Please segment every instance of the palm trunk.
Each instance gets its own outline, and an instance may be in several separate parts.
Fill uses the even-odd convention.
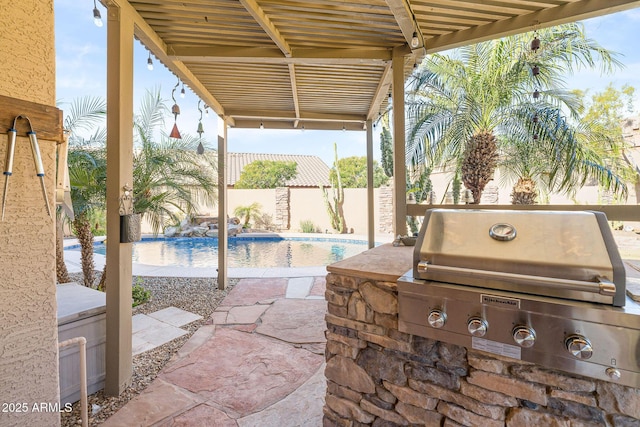
[[[511,195],[512,199],[512,204],[517,205],[530,205],[537,204],[537,191],[535,183],[531,178],[523,178],[521,177],[516,183],[513,188]]]
[[[91,231],[91,227],[86,213],[81,214],[76,216],[74,223],[74,231],[81,247],[81,261],[84,280],[84,286],[91,287],[93,286],[95,274],[94,273],[94,264],[93,253],[94,237]]]
[[[67,283],[71,281],[69,275],[64,259],[63,238],[64,230],[63,232],[64,223],[61,215],[56,215],[56,271],[57,283]]]
[[[498,156],[496,139],[492,132],[482,131],[473,135],[469,141],[461,167],[461,177],[465,187],[471,191],[473,196],[473,204],[479,204],[483,190],[487,184],[493,177],[494,172],[497,165]]]

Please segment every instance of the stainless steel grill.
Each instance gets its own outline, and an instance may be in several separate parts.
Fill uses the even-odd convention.
[[[626,297],[626,279],[625,270],[605,215],[597,212],[447,210],[433,209],[427,211],[415,248],[413,270],[398,280],[399,310],[399,327],[401,331],[523,360],[574,373],[640,388],[640,306]]]

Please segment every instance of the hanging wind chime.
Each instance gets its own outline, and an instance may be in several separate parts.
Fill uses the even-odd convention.
[[[172,107],[172,113],[174,116],[174,125],[171,132],[169,136],[176,139],[181,139],[181,135],[177,127],[177,117],[180,113],[180,108],[177,103],[175,97],[175,92],[180,84],[180,79],[177,83],[172,91],[172,100],[174,101],[174,105]]]
[[[532,95],[535,101],[540,98],[539,81],[540,68],[537,61],[538,57],[538,51],[541,47],[541,43],[537,36],[537,29],[534,32],[534,38],[531,42],[530,47],[534,54],[534,59],[533,64],[534,64],[531,68],[532,75],[535,81],[535,85],[536,87]],[[532,121],[534,125],[533,140],[538,140],[538,135],[535,129],[536,123],[537,125],[538,121],[537,107],[532,118]]]
[[[198,104],[198,109],[200,113],[200,116],[197,129],[197,133],[199,134],[199,144],[197,148],[197,154],[202,155],[205,151],[203,146],[201,136],[202,138],[202,133],[204,133],[204,129],[202,123],[203,111],[200,106],[201,102],[199,99]]]

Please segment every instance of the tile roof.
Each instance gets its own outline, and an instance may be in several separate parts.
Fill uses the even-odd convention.
[[[319,157],[310,155],[271,154],[253,153],[233,153],[229,152],[227,155],[227,173],[228,185],[232,186],[237,182],[244,167],[252,162],[257,160],[284,161],[294,161],[297,165],[297,176],[287,182],[287,186],[292,187],[316,187],[320,185],[329,186],[329,173],[330,169]]]

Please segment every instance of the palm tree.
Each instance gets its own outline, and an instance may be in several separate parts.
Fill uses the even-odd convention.
[[[613,174],[603,173],[602,163],[593,151],[584,149],[584,138],[593,134],[574,130],[573,123],[578,123],[579,98],[564,89],[563,74],[583,66],[594,67],[598,56],[605,71],[619,64],[613,54],[586,37],[580,23],[572,23],[538,31],[537,35],[541,41],[542,48],[535,52],[530,49],[531,36],[526,34],[513,36],[461,48],[450,55],[433,54],[427,57],[416,74],[408,92],[408,122],[407,156],[415,167],[425,163],[429,166],[453,169],[473,195],[474,203],[479,203],[484,187],[493,177],[494,172],[501,160],[500,154],[528,145],[539,151],[536,155],[544,155],[544,171],[532,170],[538,180],[544,180],[547,186],[555,191],[568,191],[577,183],[583,182],[589,177],[596,177],[608,188],[622,189]],[[566,111],[571,118],[564,118],[559,111]],[[541,96],[536,99],[533,95],[536,90]],[[532,71],[536,65],[539,71],[537,75]]]
[[[260,203],[255,202],[247,206],[240,206],[236,207],[234,211],[234,215],[238,217],[244,217],[243,229],[249,227],[249,222],[252,218],[255,221],[259,220],[261,213],[261,209],[262,207]]]
[[[184,133],[182,139],[174,139],[158,131],[164,124],[164,118],[169,111],[160,96],[160,89],[154,89],[145,93],[139,113],[134,118],[134,142],[133,179],[134,211],[141,214],[151,225],[156,235],[166,224],[178,222],[178,213],[194,214],[199,204],[213,204],[217,199],[217,191],[216,154],[210,150],[203,155],[197,154],[196,150],[199,140]],[[159,133],[160,137],[159,143],[154,140]]]
[[[93,234],[91,230],[91,214],[104,206],[104,192],[106,177],[106,159],[104,151],[104,143],[106,139],[106,132],[105,128],[100,128],[86,139],[81,136],[82,132],[91,131],[104,119],[106,112],[106,105],[103,99],[93,97],[84,97],[73,101],[70,105],[69,111],[64,120],[64,128],[69,134],[69,151],[68,160],[72,202],[74,213],[72,228],[81,246],[81,262],[83,273],[83,282],[85,286],[93,286],[94,278]],[[62,250],[57,261],[58,266],[65,263]]]

